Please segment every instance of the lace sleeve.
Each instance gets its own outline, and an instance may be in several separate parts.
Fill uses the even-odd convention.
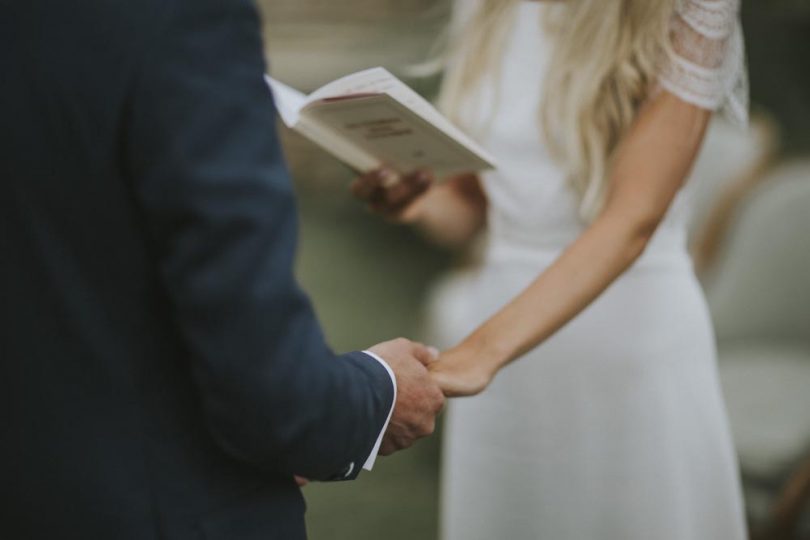
[[[743,36],[739,16],[740,0],[677,0],[671,28],[671,46],[660,76],[660,83],[662,87],[687,102],[711,110],[721,110],[736,123],[746,125],[748,118],[748,85]]]

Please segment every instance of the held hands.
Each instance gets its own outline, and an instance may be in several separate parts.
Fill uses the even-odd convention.
[[[444,406],[445,397],[459,397],[475,395],[483,391],[494,377],[495,370],[489,370],[484,362],[476,362],[475,357],[456,349],[442,353],[440,357],[438,352],[421,344],[401,338],[376,345],[369,350],[383,358],[395,374],[397,381],[397,397],[391,420],[384,435],[379,454],[385,456],[411,446],[419,439],[431,435],[435,429],[435,419]],[[305,487],[309,481],[305,478],[296,475],[294,479],[299,487]]]
[[[441,389],[446,397],[462,397],[476,395],[482,392],[492,381],[497,370],[491,367],[483,360],[459,348],[455,348],[442,353],[439,360],[431,364],[429,368],[432,378]]]
[[[435,418],[444,406],[444,397],[440,388],[431,378],[427,367],[436,361],[436,354],[425,346],[405,339],[398,339],[377,345],[369,350],[385,360],[396,376],[397,382],[397,397],[392,416],[380,448],[380,455],[385,456],[409,447],[417,440],[432,434],[435,428]]]
[[[389,426],[384,436],[379,455],[385,456],[409,447],[418,439],[431,435],[435,429],[435,419],[443,407],[445,397],[459,397],[476,395],[483,391],[493,379],[497,371],[496,365],[460,347],[446,351],[439,357],[438,352],[417,343],[402,338],[377,345],[369,350],[385,360],[394,372],[397,380],[397,399]]]
[[[368,204],[370,210],[391,221],[403,223],[411,223],[417,220],[419,214],[417,201],[430,189],[434,182],[434,177],[428,170],[417,170],[403,176],[388,167],[382,167],[361,175],[351,184],[351,190],[355,197]]]

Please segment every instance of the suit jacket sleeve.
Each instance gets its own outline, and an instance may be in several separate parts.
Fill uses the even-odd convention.
[[[325,343],[312,309],[292,276],[297,220],[293,194],[274,129],[276,118],[271,96],[263,80],[264,66],[259,20],[253,4],[246,0],[176,0],[138,68],[128,111],[126,154],[135,194],[151,234],[160,275],[175,310],[178,328],[189,350],[191,370],[210,429],[223,448],[235,457],[270,471],[324,480],[366,459],[386,419],[393,401],[393,385],[383,366],[359,352],[336,358]]]

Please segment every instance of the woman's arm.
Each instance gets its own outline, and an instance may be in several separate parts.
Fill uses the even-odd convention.
[[[466,245],[484,228],[487,203],[477,176],[470,174],[461,175],[450,178],[440,185],[433,187],[432,175],[424,171],[417,171],[402,177],[388,169],[378,169],[359,177],[351,187],[356,197],[368,203],[371,210],[392,221],[416,225],[431,241],[446,247],[458,247]]]
[[[525,290],[457,346],[443,354],[441,361],[433,365],[433,373],[447,395],[455,396],[475,394],[483,390],[501,368],[544,341],[582,311],[639,258],[688,175],[702,142],[711,112],[686,103],[667,92],[661,92],[642,108],[634,124],[617,150],[611,173],[608,198],[600,215],[564,253]]]
[[[413,204],[414,222],[431,241],[446,247],[464,247],[484,229],[486,219],[487,201],[481,187],[479,178],[475,175],[469,174],[452,178],[428,192],[425,197]]]

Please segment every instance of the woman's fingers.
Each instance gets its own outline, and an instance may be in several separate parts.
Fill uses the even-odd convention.
[[[361,199],[366,199],[370,196],[372,192],[380,187],[380,180],[377,169],[363,174],[355,179],[355,180],[351,186],[352,193],[357,197]]]
[[[432,177],[427,173],[418,171],[402,178],[402,180],[390,188],[384,190],[384,192],[372,205],[372,210],[391,219],[401,219],[409,208],[431,187],[433,182]]]
[[[445,397],[450,398],[463,397],[473,395],[477,392],[471,390],[462,378],[447,373],[434,371],[431,374],[434,380],[441,390]]]
[[[411,202],[417,192],[417,189],[415,183],[411,177],[407,177],[396,184],[389,188],[385,189],[383,200],[383,202],[388,208],[393,209]]]
[[[431,175],[425,171],[416,171],[402,178],[402,181],[387,190],[387,202],[393,206],[399,206],[403,204],[409,204],[425,192],[432,185],[433,179]]]
[[[396,219],[417,199],[433,185],[433,176],[428,171],[418,170],[403,176],[388,168],[380,168],[363,175],[356,179],[351,188],[352,193],[359,199],[368,203],[371,210],[388,218]]]
[[[427,366],[432,377],[447,398],[471,396],[479,394],[488,386],[494,376],[485,370],[481,365],[467,359],[452,355],[452,353],[443,353],[439,360]]]
[[[437,348],[430,346],[426,346],[420,343],[414,343],[414,348],[412,352],[415,358],[421,362],[425,367],[430,368],[431,365],[439,361],[440,352]]]
[[[383,189],[383,176],[391,173],[384,173],[382,169],[376,169],[362,175],[355,179],[350,188],[355,197],[369,203],[376,193],[381,193]]]
[[[351,185],[351,190],[354,195],[361,200],[370,201],[377,195],[391,189],[401,183],[401,176],[395,171],[386,167],[380,167],[364,174],[358,177]]]

